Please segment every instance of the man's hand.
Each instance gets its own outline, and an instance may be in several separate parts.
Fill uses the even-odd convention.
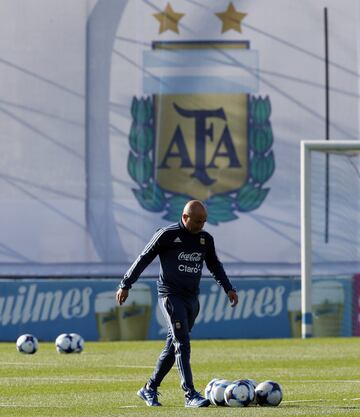
[[[238,301],[238,296],[235,290],[229,290],[227,294],[229,300],[231,304],[231,307],[233,307],[237,305]]]
[[[116,298],[119,304],[122,305],[126,300],[128,298],[129,290],[125,289],[119,288],[117,292],[116,293]]]

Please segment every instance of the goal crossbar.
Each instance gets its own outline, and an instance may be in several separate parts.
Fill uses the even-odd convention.
[[[330,152],[360,152],[360,140],[301,140],[301,172],[300,176],[301,182],[301,278],[301,330],[302,338],[307,338],[312,337],[313,333],[312,296],[312,250],[311,227],[311,151]]]

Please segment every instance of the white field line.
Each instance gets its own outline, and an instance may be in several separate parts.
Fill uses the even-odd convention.
[[[326,402],[331,400],[323,399],[304,399],[302,400],[289,400],[280,402],[283,404],[288,403],[292,403],[309,402]]]
[[[286,384],[291,383],[297,383],[295,384],[302,383],[360,383],[360,380],[341,380],[335,379],[337,380],[287,380],[289,381],[284,380],[283,384],[286,383]]]
[[[290,400],[282,401],[282,404],[289,403],[293,403],[312,402],[331,402],[334,400],[328,399],[304,399],[300,400]],[[360,400],[360,398],[343,398],[343,401],[356,401]]]
[[[138,408],[141,406],[135,405],[128,405],[124,406],[119,406],[118,408],[122,409],[131,408]]]

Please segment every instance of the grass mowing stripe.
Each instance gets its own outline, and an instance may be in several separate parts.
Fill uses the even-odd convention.
[[[56,377],[56,381],[55,381],[53,377],[47,377],[25,376],[20,377],[3,377],[0,381],[0,386],[3,380],[10,381],[19,381],[23,382],[28,380],[30,381],[53,381],[75,382],[79,381],[110,382],[122,382],[139,381],[139,378],[89,378],[67,377]],[[318,380],[283,380],[282,384],[296,384],[300,382],[303,383],[311,383],[318,384],[320,381]],[[322,383],[328,383],[332,384],[337,383],[360,383],[360,380],[321,380],[321,384]]]
[[[124,368],[153,369],[153,365],[140,365],[142,366],[136,365],[102,365],[102,367],[115,368]],[[20,366],[29,365],[29,362],[0,362],[0,367],[9,366]],[[31,362],[30,365],[33,366],[61,366],[62,364],[54,362],[45,363],[41,363]],[[87,367],[89,367],[88,364]]]
[[[34,406],[30,405],[14,404],[0,404],[0,409],[1,407],[6,408],[49,408],[49,406],[43,405],[45,406],[33,405]],[[56,406],[52,406],[52,408],[60,408],[58,409],[68,408],[67,406],[55,405]]]
[[[16,382],[18,381],[24,383],[32,383],[35,381],[42,381],[46,382],[50,381],[54,383],[63,382],[69,382],[73,383],[80,382],[102,382],[106,383],[121,382],[128,382],[139,381],[139,378],[90,378],[60,377],[53,378],[49,377],[36,377],[30,376],[32,377],[5,377],[0,380],[0,387],[4,381],[12,381]]]

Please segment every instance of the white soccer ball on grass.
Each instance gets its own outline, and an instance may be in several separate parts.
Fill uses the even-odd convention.
[[[58,353],[67,353],[65,354],[74,353],[79,353],[83,351],[84,347],[84,340],[79,334],[75,333],[63,333],[58,336],[55,341],[55,346]]]
[[[58,353],[73,353],[73,351],[72,336],[68,333],[63,333],[58,336],[55,341],[55,346]]]
[[[253,387],[250,383],[245,380],[237,380],[237,381],[227,386],[224,393],[224,399],[227,406],[234,407],[245,407],[249,405],[253,401],[255,397],[255,391]]]
[[[232,383],[236,383],[240,381],[244,381],[251,385],[254,391],[254,393],[255,395],[255,391],[256,387],[258,384],[255,380],[251,379],[244,379],[242,380],[236,380]],[[252,406],[256,405],[257,404],[256,400],[256,396],[254,395],[254,397],[252,401],[251,401],[249,405]]]
[[[224,379],[217,379],[213,384],[211,390],[209,398],[211,404],[218,406],[225,406],[224,392],[228,385],[232,384],[232,381],[231,381]]]
[[[38,348],[38,340],[34,335],[30,334],[24,334],[20,336],[19,336],[16,342],[16,347],[19,352],[26,354],[33,354],[37,352]]]
[[[261,406],[278,406],[282,400],[283,396],[283,393],[281,385],[274,381],[268,380],[257,385],[255,390],[256,402]]]

